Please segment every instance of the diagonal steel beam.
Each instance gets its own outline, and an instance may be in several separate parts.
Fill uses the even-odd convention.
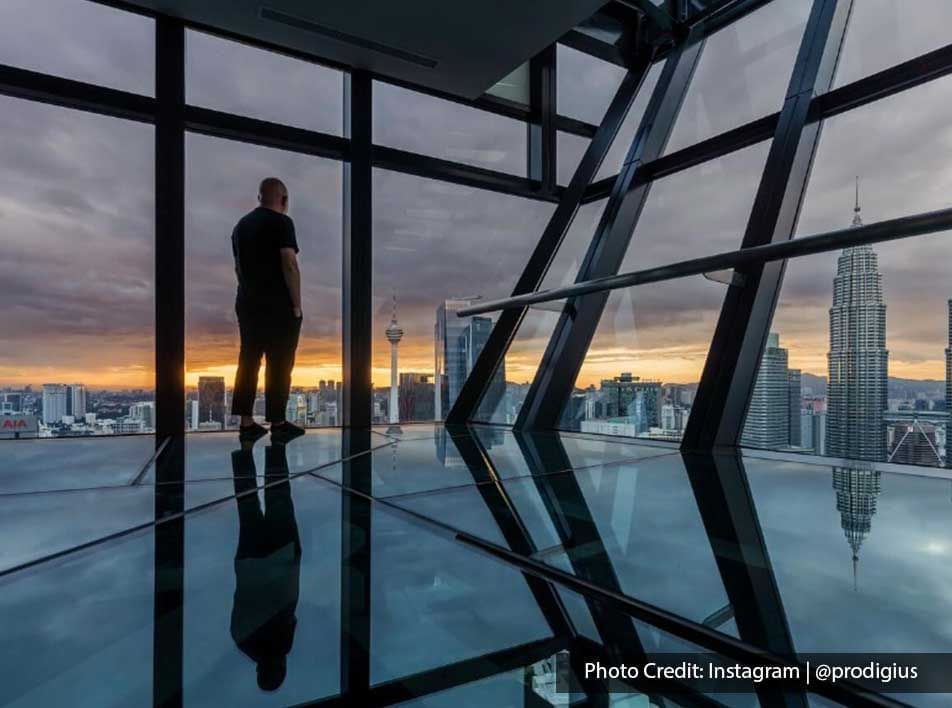
[[[695,499],[733,614],[740,638],[746,642],[782,656],[795,657],[795,647],[743,464],[739,455],[684,455],[685,466]],[[809,704],[803,692],[781,692],[763,689],[757,692],[762,705],[804,708]]]
[[[658,158],[663,152],[699,59],[703,43],[693,43],[668,59],[627,155],[577,277],[577,282],[617,274],[650,190],[651,184],[633,185],[635,173],[643,163]],[[514,427],[518,429],[542,429],[554,427],[571,392],[607,301],[608,293],[592,293],[568,301],[553,333]]]
[[[538,289],[575,217],[586,189],[596,174],[616,136],[638,91],[642,85],[650,67],[650,60],[645,58],[637,68],[625,76],[582,159],[513,290],[513,295],[528,293]],[[472,418],[496,370],[501,363],[527,311],[523,309],[504,313],[500,316],[446,419],[447,424],[461,424]]]
[[[848,23],[852,0],[815,0],[806,28],[742,244],[746,248],[788,240],[793,237],[815,150],[819,140],[821,123],[809,123],[810,108],[815,95],[829,90]],[[684,450],[706,450],[716,447],[737,446],[782,280],[785,261],[753,265],[737,270],[745,279],[744,287],[730,287],[725,297],[682,444]]]

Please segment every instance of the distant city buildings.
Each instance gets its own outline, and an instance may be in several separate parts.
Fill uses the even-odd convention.
[[[67,415],[67,386],[63,384],[43,384],[42,389],[42,420],[45,425],[49,425],[60,423],[63,417]]]
[[[788,351],[779,345],[779,334],[771,332],[762,356],[748,410],[742,435],[741,443],[746,446],[768,449],[779,449],[794,446],[799,447],[802,438],[800,417],[801,379],[800,371],[788,369]]]
[[[225,403],[225,378],[220,376],[201,376],[198,381],[199,424],[218,423],[218,429],[224,428],[226,420]]]
[[[490,318],[477,316],[466,318],[457,317],[456,312],[472,304],[477,298],[459,298],[446,300],[437,307],[434,331],[434,419],[443,420],[450,410],[488,339],[493,327],[493,322]],[[506,394],[505,365],[504,361],[494,373],[484,397],[485,409],[494,409]]]

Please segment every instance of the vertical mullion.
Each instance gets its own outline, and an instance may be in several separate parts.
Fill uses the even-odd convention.
[[[372,422],[372,392],[371,371],[372,337],[372,80],[369,73],[356,70],[344,76],[344,136],[350,140],[349,150],[350,158],[343,166],[343,230],[342,327],[343,375],[341,424],[345,427],[369,427]]]
[[[184,387],[185,353],[184,203],[185,137],[184,108],[185,103],[184,24],[165,16],[156,20],[156,93],[158,110],[155,132],[155,282],[156,441],[183,432],[184,426],[185,392]]]
[[[184,230],[185,172],[185,28],[180,20],[162,16],[156,18],[156,91],[157,109],[155,135],[155,268],[156,445],[160,445],[168,437],[173,438],[156,460],[154,511],[156,521],[171,516],[172,520],[156,525],[154,537],[153,656],[153,705],[164,707],[182,706],[183,654],[184,544],[184,485],[185,325]]]
[[[539,183],[539,188],[542,193],[549,194],[554,191],[556,184],[556,129],[555,125],[557,80],[556,75],[556,45],[552,44],[530,59],[529,67],[530,83],[530,119],[527,125],[528,138],[527,142],[528,178]]]
[[[370,686],[371,624],[372,517],[372,482],[373,460],[370,452],[372,431],[368,428],[348,428],[343,430],[342,445],[342,483],[344,488],[341,492],[341,571],[340,694],[351,705],[366,705]]]
[[[829,90],[850,14],[852,0],[815,0],[806,28],[742,244],[745,248],[788,240],[793,237],[822,123],[808,122],[811,103],[817,94]],[[724,447],[736,447],[739,441],[749,400],[752,393],[782,280],[785,260],[739,268],[744,284],[730,286],[725,297],[682,444],[683,449],[700,451]]]
[[[615,138],[651,66],[650,58],[645,57],[626,74],[584,154],[513,290],[512,295],[526,294],[538,289],[581,204],[587,188],[597,173]],[[497,368],[501,363],[528,309],[516,308],[501,312],[487,342],[482,349],[446,419],[447,424],[463,424],[473,417]]]
[[[576,278],[577,282],[617,274],[649,193],[651,184],[635,184],[634,177],[641,164],[660,157],[668,140],[704,45],[689,39],[668,59],[630,147],[624,164],[615,180],[609,199]],[[567,302],[553,333],[515,424],[517,429],[543,429],[556,427],[565,403],[569,398],[608,299],[609,292],[599,292],[572,298]]]

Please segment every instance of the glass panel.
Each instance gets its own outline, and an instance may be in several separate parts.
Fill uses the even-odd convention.
[[[946,461],[947,404],[945,348],[949,346],[948,298],[952,295],[952,284],[944,264],[950,252],[947,232],[797,259],[788,263],[772,329],[779,339],[778,346],[766,352],[747,424],[746,445],[768,448],[793,448],[827,455],[935,466]],[[825,121],[798,227],[799,234],[812,234],[949,207],[950,199],[942,136],[952,90],[950,79],[940,79]],[[776,383],[785,374],[790,377],[789,434],[785,436],[779,411],[768,416],[764,407],[784,394]],[[854,149],[857,134],[877,145],[875,158]],[[909,136],[935,136],[930,140],[913,140]]]
[[[0,651],[0,661],[4,668],[4,680],[0,686],[0,704],[33,707],[77,704],[77,698],[99,706],[144,706],[153,704],[154,546],[154,535],[144,533],[109,544],[107,553],[73,554],[57,562],[5,578],[0,599],[0,614],[4,619],[4,641]],[[103,518],[101,500],[85,500]],[[34,530],[22,524],[11,535],[29,534]]]
[[[0,273],[0,334],[6,343],[0,370],[0,438],[150,432],[153,426],[154,338],[154,131],[151,126],[4,97],[0,99],[0,213],[2,217]]]
[[[341,136],[343,128],[343,75],[340,71],[196,31],[187,31],[186,76],[187,101],[191,104],[264,120]]]
[[[372,558],[370,681],[375,684],[552,636],[551,631],[529,589],[524,575],[514,568],[491,560],[443,537],[429,532],[393,513],[382,511],[374,514],[371,532]]]
[[[758,415],[762,407],[752,407],[746,423],[746,444],[769,448],[792,448],[821,455],[942,467],[947,459],[947,401],[950,341],[952,277],[943,264],[949,259],[949,232],[796,259],[788,263],[772,330],[779,338],[779,349],[766,351],[754,396],[769,405],[783,397],[790,407]],[[790,392],[782,391],[771,382],[785,375],[790,379]],[[784,421],[789,421],[789,436],[784,436]],[[845,205],[843,221],[849,219],[849,205]]]
[[[850,225],[854,203],[857,175],[863,220],[868,223],[951,207],[952,178],[947,171],[949,149],[946,134],[952,96],[952,78],[945,77],[825,120],[802,207],[797,233],[805,235],[844,228]],[[857,136],[862,136],[863,142],[877,147],[874,155],[857,148]]]
[[[918,0],[913,4],[896,0],[859,0],[852,5],[848,31],[840,58],[835,82],[837,86],[846,84],[948,44],[948,34],[945,30],[952,19],[952,7],[944,0]],[[875,46],[875,51],[868,50]]]
[[[475,418],[482,421],[511,424],[515,421],[543,355],[549,339],[559,318],[564,302],[551,302],[529,308],[506,354],[504,366],[506,386],[501,399],[493,389],[481,402]],[[607,200],[603,200],[581,206],[540,287],[544,290],[573,283],[589,246]]]
[[[238,333],[235,311],[235,274],[230,235],[236,222],[255,207],[258,184],[265,176],[279,176],[290,192],[290,216],[294,219],[300,254],[304,319],[298,346],[291,393],[286,412],[289,420],[304,425],[337,425],[341,375],[340,294],[341,288],[342,168],[339,162],[192,134],[187,136],[186,273],[187,295],[186,381],[188,398],[185,414],[188,429],[212,430],[237,424],[229,405],[238,352]],[[263,371],[254,408],[255,416],[264,416]]]
[[[155,22],[150,18],[108,7],[99,3],[71,0],[5,0],[0,7],[0,62],[32,70],[146,95],[154,95],[155,57]]]
[[[598,125],[625,74],[624,68],[600,60],[581,52],[559,44],[557,48],[557,113]]]
[[[612,291],[563,416],[561,427],[586,432],[676,440],[681,438],[723,299],[725,285],[698,276]],[[653,185],[619,272],[627,272],[739,248],[768,148],[764,142],[666,178]]]
[[[659,458],[597,466],[575,472],[552,473],[502,480],[503,493],[493,488],[483,493],[471,487],[399,498],[398,505],[498,545],[510,547],[502,538],[496,518],[511,525],[516,518],[536,550],[532,557],[570,573],[591,578],[616,576],[622,592],[699,622],[729,604],[682,458],[678,454]],[[540,451],[544,456],[552,453],[552,440],[545,440]],[[496,519],[487,511],[488,499],[495,500]],[[716,627],[725,632],[726,624]]]
[[[45,440],[22,441],[14,445],[0,445],[0,495],[84,488],[122,486],[133,484],[155,453],[155,440],[150,435],[113,437],[107,441],[99,438],[70,438],[56,441],[56,447],[50,448]]]
[[[399,379],[399,420],[439,420],[446,415],[492,327],[493,317],[483,316],[461,321],[454,312],[470,301],[508,296],[553,210],[555,205],[376,169],[374,176],[374,345],[373,378],[375,389],[374,422],[389,422],[391,353],[387,332],[396,307]],[[436,337],[443,345],[435,346]]]
[[[952,600],[947,592],[948,566],[940,560],[945,557],[952,528],[949,480],[863,468],[804,464],[790,460],[759,460],[745,453],[744,462],[767,549],[793,638],[798,652],[836,652],[945,651],[952,641],[952,630],[946,621]],[[922,694],[909,702],[919,705],[943,705],[944,701],[923,701]],[[861,634],[854,631],[859,625],[866,628]]]
[[[557,136],[557,183],[567,187],[589,144],[590,140],[586,138],[569,133],[558,131]]]
[[[667,147],[666,152],[674,151],[781,109],[788,82],[799,47],[811,3],[798,0],[775,0],[764,7],[721,30],[708,39]]]
[[[373,90],[373,138],[375,143],[433,156],[439,158],[523,176],[526,174],[527,132],[525,124],[519,121],[405,89],[382,82],[375,82]]]
[[[656,64],[649,72],[633,102],[613,142],[594,179],[598,180],[615,175],[619,172],[627,154],[663,68],[663,64]],[[557,148],[558,152],[557,167],[559,184],[568,184],[590,141],[574,134],[559,132]],[[616,84],[606,100],[605,109],[615,95]]]
[[[597,180],[618,174],[624,162],[653,92],[663,69],[663,64],[655,64],[649,71],[632,104],[595,178]]]

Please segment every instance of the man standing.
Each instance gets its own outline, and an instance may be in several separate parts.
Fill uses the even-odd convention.
[[[305,433],[304,429],[289,422],[285,418],[292,372],[302,319],[298,249],[293,221],[286,213],[288,208],[288,190],[281,180],[269,176],[259,186],[259,206],[241,219],[232,232],[232,245],[238,284],[236,306],[241,344],[232,405],[232,414],[240,416],[240,438],[253,441],[268,433],[266,429],[255,422],[252,415],[262,354],[266,359],[266,420],[271,423],[272,439],[285,443]]]

